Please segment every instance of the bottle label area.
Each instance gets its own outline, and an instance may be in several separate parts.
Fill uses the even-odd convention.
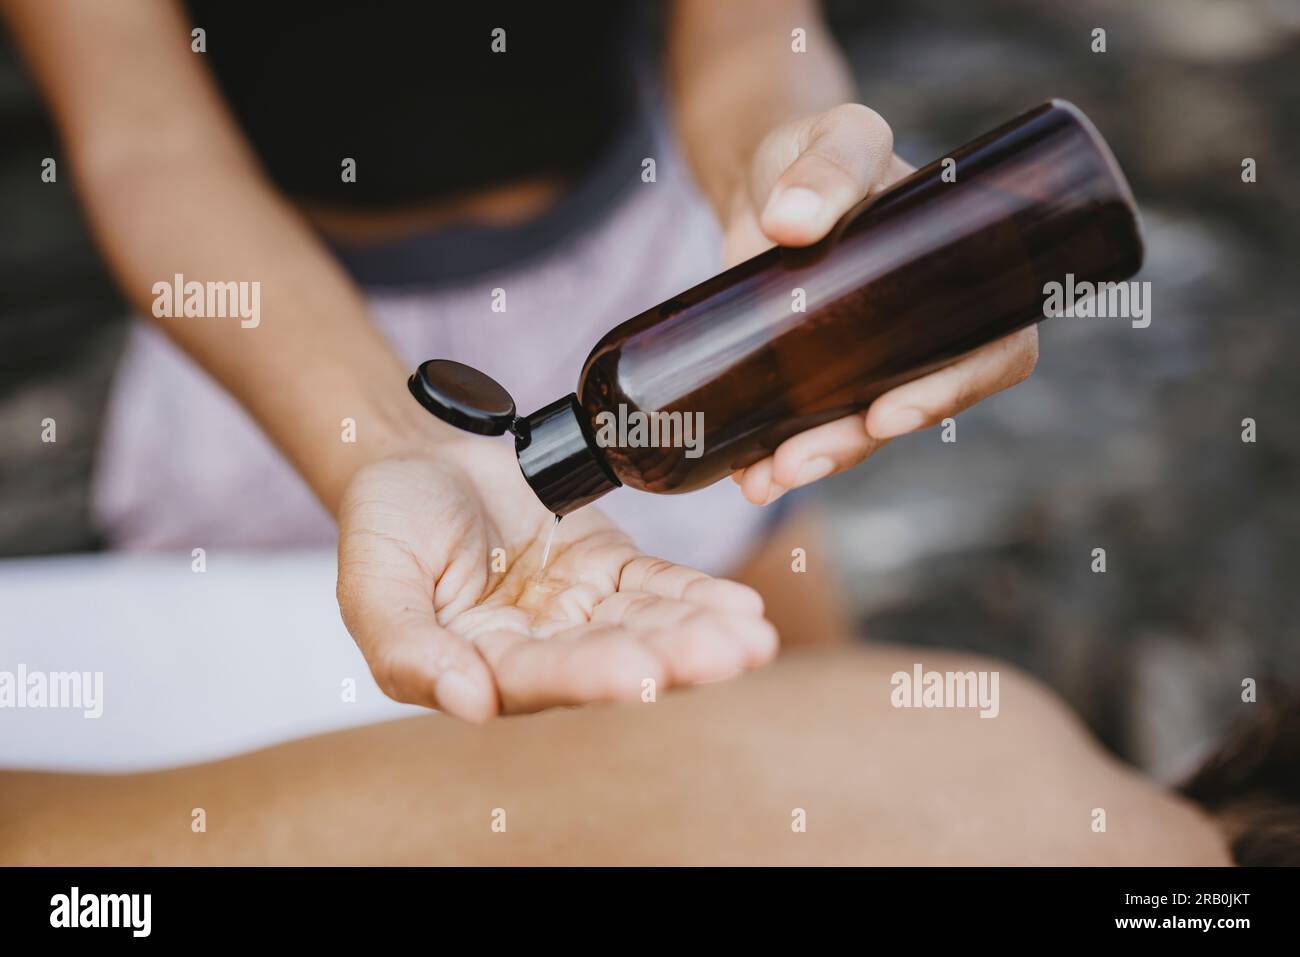
[[[648,412],[629,408],[625,403],[619,403],[615,410],[603,410],[593,417],[596,443],[600,448],[680,448],[687,459],[699,459],[704,453],[704,412],[697,411]]]

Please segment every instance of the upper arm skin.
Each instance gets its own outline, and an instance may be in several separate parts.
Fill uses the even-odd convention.
[[[72,164],[75,184],[94,235],[125,296],[142,315],[151,315],[155,283],[181,273],[191,281],[255,281],[260,284],[262,321],[253,334],[236,323],[157,321],[161,328],[243,404],[287,456],[332,512],[357,467],[413,442],[427,442],[430,418],[410,402],[404,365],[369,319],[361,292],[296,210],[264,173],[199,55],[191,51],[189,29],[175,0],[0,0],[19,46],[48,101]],[[355,448],[338,443],[338,422],[347,415],[373,423]]]
[[[101,0],[0,0],[0,5],[19,46],[46,99],[77,172],[83,179],[110,177],[125,164],[136,164],[145,155],[162,159],[202,155],[255,169],[255,161],[198,55],[191,51],[188,27],[175,0],[135,0],[125,3],[106,3]]]

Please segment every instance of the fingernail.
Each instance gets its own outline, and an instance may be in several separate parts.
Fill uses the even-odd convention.
[[[440,710],[450,713],[458,717],[473,719],[480,717],[485,709],[485,695],[480,685],[464,675],[454,671],[446,671],[436,680],[435,695]]]
[[[817,481],[829,475],[834,470],[835,464],[830,458],[819,456],[804,463],[797,472],[793,487],[797,488]]]
[[[769,505],[776,501],[788,491],[786,487],[774,482],[770,482],[769,491],[766,499],[763,505]]]
[[[815,218],[823,204],[822,198],[815,191],[802,187],[791,187],[782,190],[772,197],[764,213],[764,218],[771,217],[788,222],[795,221],[807,221]]]
[[[908,407],[902,407],[884,416],[884,423],[871,432],[877,438],[888,438],[909,433],[923,426],[926,420],[925,416],[919,409]]]

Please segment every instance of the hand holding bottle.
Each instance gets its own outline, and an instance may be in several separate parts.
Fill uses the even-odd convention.
[[[759,142],[747,174],[737,186],[724,226],[726,266],[734,265],[774,245],[807,246],[823,238],[843,214],[865,198],[908,175],[913,168],[894,154],[892,132],[879,114],[860,104],[847,104],[779,126]],[[893,389],[874,401],[868,410],[814,428],[786,440],[770,456],[732,475],[748,500],[760,505],[774,501],[787,491],[857,465],[893,437],[927,427],[1025,379],[1036,365],[1038,350],[1037,327],[1032,326],[981,347],[940,370]]]
[[[750,588],[645,555],[596,508],[581,509],[563,521],[548,563],[543,589],[532,584],[553,519],[529,490],[510,451],[498,443],[472,440],[440,444],[437,452],[379,460],[357,472],[340,505],[339,602],[345,622],[362,650],[381,689],[396,700],[434,707],[468,720],[613,699],[642,699],[675,686],[722,679],[767,662],[776,653],[776,632],[762,616],[762,600]]]
[[[750,499],[762,502],[859,460],[903,426],[954,412],[1027,373],[1035,354],[1022,348],[1023,332],[1050,314],[1047,292],[1063,278],[1112,284],[1138,272],[1144,255],[1135,200],[1110,150],[1086,116],[1069,102],[1054,100],[1030,110],[851,207],[820,240],[803,248],[775,245],[609,329],[592,347],[573,392],[521,417],[507,388],[473,367],[437,358],[422,363],[407,383],[414,398],[434,417],[464,432],[491,435],[513,432],[521,471],[540,502],[557,516],[574,512],[620,486],[663,495],[695,491],[736,472]],[[859,129],[834,126],[823,135],[813,127],[807,147],[779,176],[760,219],[804,240],[823,231],[826,202],[804,182],[847,198],[877,179],[868,167],[850,175],[847,157],[875,155]],[[746,216],[743,198],[732,204],[731,241],[744,243]],[[880,130],[879,167],[889,162],[887,131]],[[846,138],[827,155],[816,152],[838,131]],[[848,109],[845,123],[865,123],[867,114]]]
[[[592,347],[574,392],[521,417],[507,388],[474,368],[439,357],[422,363],[407,382],[411,396],[454,436],[433,459],[382,461],[382,469],[360,473],[341,513],[340,582],[345,617],[387,692],[405,700],[436,700],[453,713],[485,718],[497,709],[522,710],[635,694],[638,687],[716,679],[766,660],[775,642],[751,591],[643,556],[588,505],[620,486],[664,495],[699,490],[741,467],[748,497],[769,501],[783,490],[859,460],[895,432],[888,419],[908,407],[921,416],[950,414],[1027,373],[1032,360],[1012,334],[1045,318],[1044,290],[1061,275],[1108,282],[1131,277],[1142,265],[1142,242],[1135,201],[1112,154],[1086,116],[1067,102],[1051,100],[953,151],[954,179],[944,178],[939,160],[841,217],[833,234],[809,249],[771,248],[611,329]],[[759,220],[765,230],[806,240],[825,231],[819,189],[843,202],[872,188],[892,161],[887,133],[856,108],[820,132],[816,123],[784,146],[805,145],[779,175]],[[550,595],[528,588],[536,563],[526,560],[552,525],[548,513],[570,516],[568,548],[557,556],[558,588]],[[500,444],[478,437],[513,432],[519,473]],[[878,159],[851,174],[841,167],[863,153]],[[614,430],[609,419],[636,414],[638,425]],[[864,149],[864,131],[876,130],[879,150]],[[508,562],[495,570],[490,559],[500,548]],[[570,641],[532,642],[536,633]],[[792,195],[800,217],[783,211]],[[743,235],[743,216],[729,235]]]

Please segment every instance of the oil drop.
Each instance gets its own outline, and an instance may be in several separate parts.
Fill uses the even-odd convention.
[[[533,613],[534,620],[547,599],[559,589],[559,584],[546,579],[546,571],[555,536],[561,517],[556,515],[547,535],[540,566],[536,574],[526,580],[523,592],[518,601],[518,606]]]
[[[536,577],[539,581],[544,579],[545,573],[556,531],[561,520],[561,515],[554,515],[554,520],[548,533],[543,553],[541,565]]]

